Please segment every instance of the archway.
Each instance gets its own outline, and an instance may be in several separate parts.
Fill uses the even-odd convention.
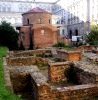
[[[78,36],[79,34],[77,28],[75,31],[75,36]]]

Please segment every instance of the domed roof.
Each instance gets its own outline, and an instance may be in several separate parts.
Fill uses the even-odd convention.
[[[37,7],[35,8],[34,8],[22,14],[22,15],[26,14],[35,13],[51,13],[47,11],[45,11],[45,10],[38,7]]]

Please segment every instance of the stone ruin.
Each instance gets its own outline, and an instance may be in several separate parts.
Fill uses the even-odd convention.
[[[6,87],[8,88],[15,93],[19,95],[22,95],[22,98],[26,98],[26,100],[96,100],[93,98],[97,98],[98,94],[98,71],[97,58],[97,54],[93,54],[92,52],[87,52],[83,53],[79,51],[69,51],[58,49],[37,49],[39,50],[19,51],[11,51],[5,59],[4,57],[4,71],[5,75]]]

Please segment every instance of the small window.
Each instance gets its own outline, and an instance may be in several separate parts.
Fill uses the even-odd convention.
[[[29,24],[29,19],[27,19],[27,24]]]
[[[65,35],[65,30],[63,28],[62,33],[62,35]]]
[[[41,31],[41,35],[44,35],[45,34],[45,30],[42,29]]]
[[[4,12],[6,12],[6,7],[3,7],[2,10]]]
[[[11,11],[11,7],[10,7],[7,8],[9,13]]]
[[[50,25],[51,21],[49,18],[49,23]]]
[[[39,18],[38,21],[39,24],[41,24],[41,18]]]

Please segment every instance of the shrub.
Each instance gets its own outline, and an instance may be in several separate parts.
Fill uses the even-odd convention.
[[[86,42],[90,44],[91,45],[98,45],[98,25],[94,26],[91,27],[91,31],[86,37]]]
[[[18,45],[17,42],[18,38],[18,34],[15,30],[10,24],[11,23],[6,23],[4,20],[0,25],[0,45],[3,46],[7,46],[10,50],[15,49],[17,49]]]

